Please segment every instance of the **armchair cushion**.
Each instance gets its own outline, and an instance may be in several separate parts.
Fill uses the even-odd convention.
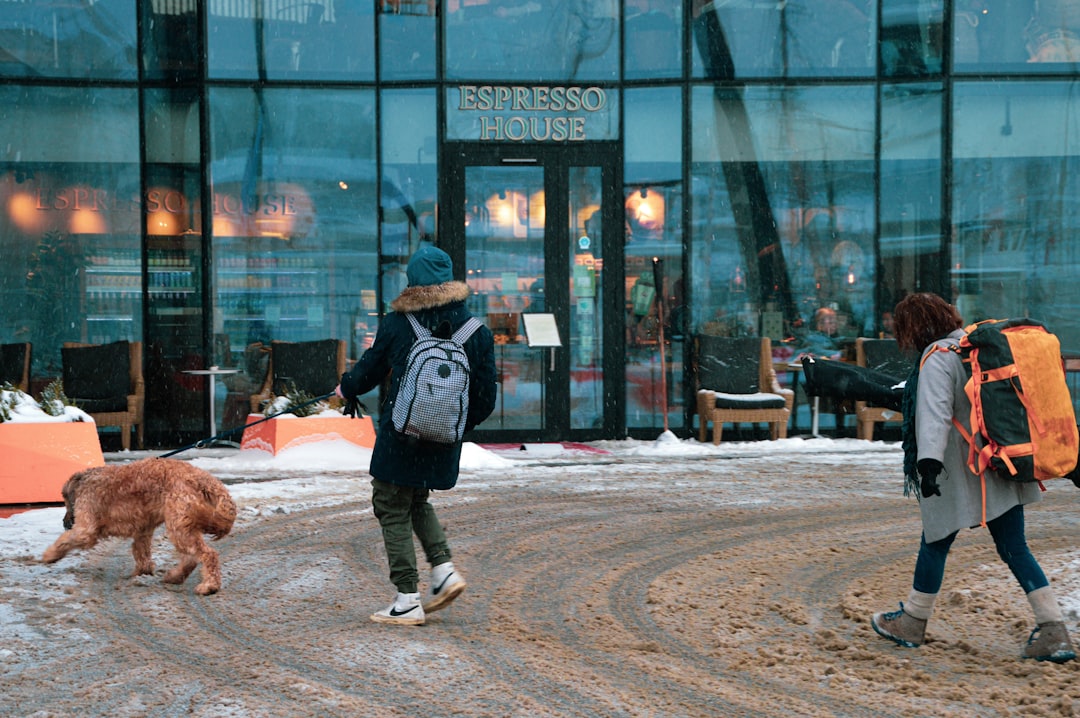
[[[84,410],[89,413],[128,411],[128,395],[131,391],[129,342],[125,340],[101,345],[62,348],[63,380],[64,392]]]
[[[725,409],[784,409],[786,405],[786,400],[784,396],[776,394],[758,392],[749,394],[733,394],[721,392],[713,392],[716,408]]]

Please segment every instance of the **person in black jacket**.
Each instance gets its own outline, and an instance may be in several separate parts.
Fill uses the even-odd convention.
[[[390,374],[390,384],[380,411],[379,426],[370,464],[373,509],[382,529],[391,580],[398,592],[393,604],[371,615],[371,621],[414,626],[424,623],[426,614],[443,608],[463,592],[467,584],[452,562],[448,542],[428,497],[431,490],[450,490],[457,482],[462,443],[442,444],[420,441],[396,431],[391,417],[408,356],[416,337],[406,315],[412,315],[435,335],[448,337],[472,316],[464,304],[471,291],[466,283],[453,280],[452,260],[445,252],[432,246],[420,247],[407,266],[408,287],[391,303],[392,312],[381,321],[374,343],[342,378],[335,393],[349,401],[377,387]],[[464,430],[470,430],[489,416],[494,409],[497,389],[493,334],[483,325],[463,343],[470,365],[469,407]],[[422,602],[418,590],[419,577],[413,538],[414,531],[432,568],[430,596]]]

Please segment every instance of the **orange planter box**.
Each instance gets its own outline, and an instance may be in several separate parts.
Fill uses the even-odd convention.
[[[375,439],[375,430],[370,416],[351,418],[343,415],[339,417],[327,417],[315,416],[299,418],[292,417],[271,419],[245,429],[241,441],[241,449],[257,449],[276,454],[287,449],[315,442],[334,440],[344,440],[362,447],[373,448]],[[249,415],[247,424],[262,419],[262,415]]]
[[[91,422],[2,422],[0,426],[0,488],[0,504],[41,503],[56,503],[64,501],[60,489],[72,474],[87,468],[105,464],[96,425]]]

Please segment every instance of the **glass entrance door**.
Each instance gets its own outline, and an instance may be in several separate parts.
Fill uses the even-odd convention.
[[[621,406],[613,400],[619,373],[604,365],[619,339],[605,326],[617,324],[609,299],[618,293],[608,286],[612,248],[603,238],[618,236],[610,228],[619,202],[612,196],[614,163],[605,162],[604,153],[555,148],[510,157],[478,149],[452,154],[460,159],[448,176],[461,179],[449,191],[452,210],[448,228],[456,264],[462,261],[472,293],[470,309],[495,333],[496,359],[501,384],[495,412],[479,429],[485,440],[540,441],[601,438],[613,432]],[[530,314],[548,314],[555,322],[560,346],[552,347],[531,328]]]

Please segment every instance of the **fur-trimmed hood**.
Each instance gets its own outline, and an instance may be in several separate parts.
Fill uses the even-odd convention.
[[[407,287],[390,305],[391,310],[398,312],[413,312],[440,307],[467,299],[471,293],[469,286],[463,281],[450,281],[439,284]]]

